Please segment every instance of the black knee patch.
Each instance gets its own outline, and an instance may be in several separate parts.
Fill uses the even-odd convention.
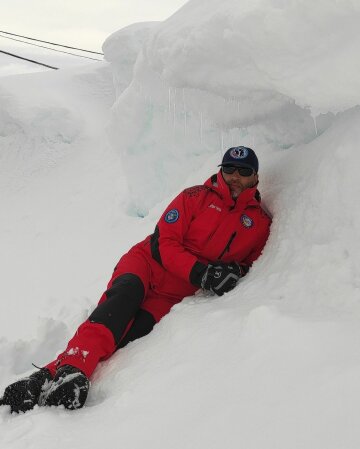
[[[140,308],[136,315],[132,325],[129,330],[117,346],[117,349],[123,348],[125,346],[130,342],[142,337],[150,333],[156,323],[155,319],[151,313]]]
[[[136,275],[130,273],[121,275],[114,280],[111,287],[106,292],[107,299],[98,306],[89,317],[90,322],[98,323],[104,325],[113,333],[116,345],[118,344],[129,322],[137,313],[144,298],[145,290],[144,286],[140,278]]]

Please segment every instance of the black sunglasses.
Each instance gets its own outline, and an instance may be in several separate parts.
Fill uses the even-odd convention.
[[[222,166],[222,171],[226,174],[232,174],[237,170],[240,176],[247,177],[249,177],[254,174],[254,170],[252,168],[246,167],[226,166]]]

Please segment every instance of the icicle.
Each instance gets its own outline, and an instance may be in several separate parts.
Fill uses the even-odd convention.
[[[186,111],[185,94],[185,90],[183,87],[182,92],[182,99],[183,105],[184,123],[184,135],[186,138],[187,134],[187,116]]]
[[[169,86],[168,93],[168,114],[170,118],[171,110],[171,89]]]
[[[176,123],[176,87],[174,90],[173,107],[173,128],[175,131]]]
[[[184,110],[184,135],[186,138],[187,134],[187,117],[186,110]]]
[[[316,137],[317,135],[318,137],[318,130],[316,121],[316,117],[312,114],[311,115],[313,119],[315,132]]]

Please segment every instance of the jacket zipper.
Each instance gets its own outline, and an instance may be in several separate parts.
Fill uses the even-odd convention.
[[[234,232],[233,232],[227,244],[224,249],[221,253],[219,257],[218,256],[218,260],[221,260],[225,253],[229,251],[230,249],[230,247],[237,233],[236,231]]]

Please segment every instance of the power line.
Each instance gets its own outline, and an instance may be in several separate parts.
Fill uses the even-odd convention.
[[[2,53],[13,57],[27,61],[35,64],[50,68],[56,70],[60,69],[59,68],[45,64],[41,63],[37,61],[25,58],[11,53],[0,50],[0,53]]]
[[[74,47],[63,45],[47,41],[37,39],[25,36],[3,31],[0,30],[1,33],[23,38],[35,41],[49,44],[66,48],[76,50],[82,51],[95,54],[102,55],[103,55],[103,53],[91,51]]]
[[[45,46],[40,45],[29,42],[24,41],[19,39],[12,38],[7,36],[4,36],[0,34],[0,37],[7,39],[13,40],[19,42],[34,46],[51,50],[52,51],[58,52],[75,56],[79,57],[93,60],[97,61],[101,61],[102,60],[98,59],[81,55],[76,54],[69,52],[58,50]]]

